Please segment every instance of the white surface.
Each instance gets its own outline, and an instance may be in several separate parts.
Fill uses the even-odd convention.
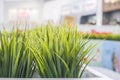
[[[91,67],[87,67],[86,70],[97,76],[99,78],[104,78],[104,80],[114,80],[112,79],[106,75],[98,71]],[[94,80],[95,80],[95,79],[94,78]]]
[[[120,78],[120,73],[117,73],[107,69],[95,67],[92,67],[93,69],[100,72],[105,75],[106,75],[112,79],[115,80],[119,80]]]

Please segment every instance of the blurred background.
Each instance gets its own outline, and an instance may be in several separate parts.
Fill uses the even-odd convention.
[[[78,31],[82,32],[86,32],[96,34],[105,34],[103,35],[110,34],[115,34],[120,35],[120,0],[0,0],[0,30],[3,30],[3,26],[4,24],[9,31],[13,25],[13,24],[20,23],[20,24],[29,23],[32,25],[36,25],[37,24],[42,25],[47,23],[50,22],[54,24],[60,24],[64,22],[66,22],[69,24],[75,24],[77,27]],[[94,52],[95,53],[97,54],[90,64],[90,66],[103,68],[115,72],[110,74],[114,74],[113,75],[117,73],[120,74],[120,43],[119,38],[116,42],[113,38],[113,40],[104,40],[97,38],[93,40],[92,39],[91,43],[95,43],[100,42],[100,43],[96,48]],[[20,26],[20,29],[24,28],[24,26]],[[33,28],[33,26],[29,26],[29,28]],[[109,73],[109,71],[104,72],[107,73],[105,72]],[[99,37],[99,35],[96,36]]]

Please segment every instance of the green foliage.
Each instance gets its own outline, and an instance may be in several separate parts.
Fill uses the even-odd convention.
[[[7,33],[4,29],[4,32],[0,32],[0,77],[5,77],[9,78],[7,77],[20,78],[28,78],[32,77],[33,73],[35,69],[35,66],[33,61],[33,57],[30,50],[30,41],[28,35],[28,33],[27,32],[23,32],[21,33],[14,29],[15,30],[10,33]]]
[[[90,36],[88,33],[85,37],[85,38],[89,36],[89,39],[100,39],[109,40],[120,41],[120,34],[91,34]]]
[[[37,71],[38,71],[40,76],[43,78],[77,78],[81,77],[86,67],[91,60],[93,58],[90,55],[93,49],[94,45],[92,44],[88,46],[85,45],[89,42],[88,39],[84,39],[84,34],[80,35],[78,33],[76,29],[72,27],[71,29],[69,26],[69,28],[64,25],[57,26],[53,27],[53,26],[49,24],[45,26],[40,28],[37,28],[31,32],[32,36],[34,36],[34,40],[33,45],[35,45],[36,47],[33,46],[31,49],[32,52],[33,50],[33,53],[37,67]],[[85,63],[84,58],[86,58],[88,59]]]
[[[21,78],[28,78],[33,77],[33,73],[35,72],[35,69],[37,69],[36,71],[39,73],[40,77],[45,78],[77,78],[81,77],[84,71],[88,64],[91,60],[92,59],[91,54],[92,51],[94,46],[96,45],[92,44],[88,45],[90,46],[86,46],[89,41],[87,37],[85,40],[86,35],[85,34],[81,34],[81,35],[78,33],[76,28],[72,27],[67,27],[67,25],[62,25],[54,26],[50,24],[48,24],[48,25],[40,27],[38,27],[32,30],[22,31],[14,29],[13,31],[9,33],[6,31],[0,32],[0,77],[4,77]]]

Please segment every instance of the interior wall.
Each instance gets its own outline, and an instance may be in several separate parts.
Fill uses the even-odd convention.
[[[0,0],[0,23],[2,23],[4,19],[3,15],[4,16],[3,10],[4,8],[4,0]]]
[[[50,1],[44,4],[44,8],[43,15],[44,13],[43,18],[45,22],[50,21],[52,21],[54,23],[59,23],[60,17],[61,19],[61,16],[62,12],[61,14],[62,6],[70,3],[76,0],[53,0],[55,1]]]
[[[43,2],[44,4],[43,0],[29,0],[31,1],[25,0],[20,0],[22,1],[18,0],[20,1],[6,1],[4,4],[4,16],[5,14],[4,18],[4,22],[7,22],[5,23],[9,22],[8,16],[9,17],[8,15],[10,14],[8,14],[9,12],[8,13],[9,9],[14,8],[18,8],[16,9],[23,8],[34,8],[39,10],[39,21],[37,22],[42,23],[43,15]]]

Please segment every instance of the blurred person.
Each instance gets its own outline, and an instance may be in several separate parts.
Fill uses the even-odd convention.
[[[113,69],[113,71],[118,72],[118,64],[117,57],[115,52],[114,50],[112,57]]]

